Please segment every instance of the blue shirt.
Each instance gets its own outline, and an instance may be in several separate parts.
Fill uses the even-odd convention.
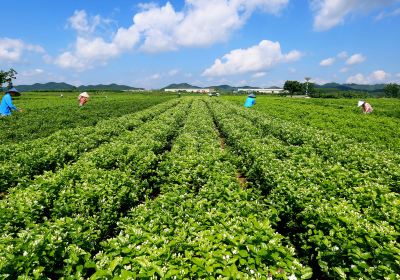
[[[244,106],[248,108],[254,105],[255,103],[255,99],[251,97],[248,97],[245,102]]]
[[[17,109],[12,102],[11,95],[8,93],[6,93],[2,99],[0,105],[0,115],[4,116],[8,116],[11,115],[11,111],[13,110],[17,110]]]

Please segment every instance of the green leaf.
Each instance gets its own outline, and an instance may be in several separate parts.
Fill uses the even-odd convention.
[[[344,271],[339,267],[334,267],[333,269],[341,278],[346,279],[346,275]]]

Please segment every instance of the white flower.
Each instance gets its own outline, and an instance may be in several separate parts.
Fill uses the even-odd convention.
[[[293,274],[289,276],[288,279],[289,280],[297,280],[297,277]]]
[[[131,265],[126,265],[125,264],[124,269],[129,271],[130,269],[131,271]]]

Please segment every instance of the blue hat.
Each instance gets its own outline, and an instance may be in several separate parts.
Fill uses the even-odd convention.
[[[12,92],[21,93],[14,87],[12,87],[12,88],[6,91],[6,93]]]

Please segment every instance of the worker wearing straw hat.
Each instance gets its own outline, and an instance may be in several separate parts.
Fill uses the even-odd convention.
[[[359,101],[358,102],[358,107],[361,107],[362,108],[362,112],[365,114],[372,113],[373,109],[371,105],[365,101],[361,100]]]
[[[247,108],[248,108],[252,107],[255,103],[255,99],[256,97],[254,93],[250,93],[252,94],[249,94],[245,102],[244,106]]]
[[[0,105],[0,116],[10,116],[13,110],[16,111],[22,112],[22,109],[19,109],[13,104],[11,96],[15,96],[19,94],[19,92],[13,86],[12,88],[5,92],[5,94],[2,99]]]
[[[78,98],[79,102],[79,106],[84,106],[87,102],[89,98],[89,94],[87,92],[83,92],[79,94]]]

